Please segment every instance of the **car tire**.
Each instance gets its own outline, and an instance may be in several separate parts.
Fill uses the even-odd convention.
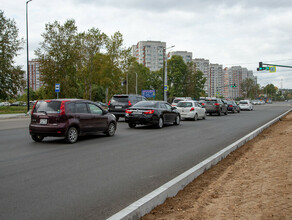
[[[204,113],[203,120],[207,119],[206,118],[206,113]]]
[[[67,132],[65,139],[66,142],[70,144],[72,144],[76,142],[78,138],[78,131],[76,127],[70,127]]]
[[[106,132],[105,131],[106,136],[114,136],[116,130],[116,126],[115,123],[111,122],[110,123]]]
[[[32,139],[36,142],[40,142],[45,138],[43,136],[37,135],[31,135]]]
[[[219,110],[218,115],[219,116],[221,116],[221,110]]]
[[[174,125],[179,125],[180,123],[180,117],[181,116],[177,115],[174,122]]]
[[[197,121],[198,119],[198,117],[197,113],[196,113],[193,119],[193,121]]]
[[[160,129],[161,128],[163,127],[164,123],[164,121],[162,117],[160,117],[158,121],[158,124],[155,126]]]
[[[136,124],[130,123],[127,125],[131,128],[135,128],[136,126]]]
[[[240,110],[236,111],[239,113],[240,113]]]
[[[228,115],[228,110],[225,110],[227,111],[223,114]]]

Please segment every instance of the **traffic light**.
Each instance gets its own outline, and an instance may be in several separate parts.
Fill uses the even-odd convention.
[[[235,84],[229,86],[232,88],[236,88],[238,86],[234,83]]]
[[[269,66],[265,67],[263,67],[263,63],[261,62],[259,62],[259,68],[257,68],[257,71],[268,70],[270,69]]]

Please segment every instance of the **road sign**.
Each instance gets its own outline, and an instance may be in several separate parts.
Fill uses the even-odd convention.
[[[270,66],[269,71],[270,72],[276,72],[276,66]]]
[[[58,93],[60,92],[60,83],[56,83],[55,86],[55,92]]]
[[[155,98],[155,90],[142,90],[142,96],[144,96],[146,98]]]
[[[164,91],[168,91],[168,85],[165,85],[164,87]]]

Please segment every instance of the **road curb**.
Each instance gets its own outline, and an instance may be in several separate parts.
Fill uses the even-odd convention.
[[[175,196],[176,194],[197,177],[226,157],[226,156],[240,147],[250,140],[251,140],[259,134],[265,129],[269,127],[276,122],[289,113],[292,109],[291,109],[255,130],[243,137],[237,141],[218,152],[185,172],[148,194],[112,216],[107,219],[110,220],[135,220],[140,218],[149,212],[157,206],[163,203],[166,199],[166,198]]]

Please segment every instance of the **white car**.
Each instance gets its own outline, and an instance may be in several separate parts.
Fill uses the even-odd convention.
[[[206,109],[201,106],[198,102],[194,101],[180,101],[177,105],[176,107],[179,112],[180,112],[181,118],[196,120],[199,119],[206,119]]]
[[[239,104],[240,110],[247,110],[252,111],[253,110],[253,106],[249,100],[240,100]]]

